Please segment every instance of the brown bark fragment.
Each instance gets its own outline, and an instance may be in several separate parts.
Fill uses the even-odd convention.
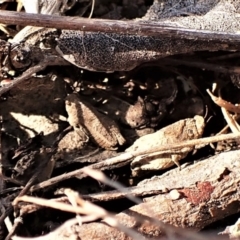
[[[195,188],[186,188],[179,191],[181,194],[182,192],[187,201],[192,203],[196,205],[201,203],[202,202],[209,200],[212,192],[213,192],[214,187],[209,183],[211,182],[199,182]]]
[[[144,215],[153,217],[166,223],[179,227],[199,230],[213,222],[240,211],[240,192],[238,192],[240,180],[240,163],[239,165],[240,150],[221,154],[197,163],[180,171],[177,169],[170,171],[162,176],[144,182],[145,185],[157,185],[165,187],[165,192],[156,196],[145,198],[143,203],[135,206],[121,213],[116,215],[120,222],[125,225],[136,229],[147,237],[155,238],[161,236],[161,230],[159,226],[154,226],[146,222],[140,224],[132,217],[136,216],[140,217]],[[130,239],[123,234],[103,223],[91,223],[79,227],[79,234],[82,240],[87,239]],[[179,192],[185,193],[178,199],[172,200],[169,192],[177,188]],[[196,197],[189,197],[192,193],[192,191],[196,193]],[[176,174],[181,175],[176,178]],[[184,182],[186,187],[184,189]]]

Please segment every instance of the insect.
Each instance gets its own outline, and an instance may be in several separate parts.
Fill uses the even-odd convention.
[[[133,145],[125,151],[130,152],[138,151],[138,149],[144,150],[145,149],[153,149],[163,145],[181,142],[182,141],[200,138],[202,136],[205,125],[203,117],[198,115],[193,118],[189,118],[178,121],[155,132],[141,137],[135,141]],[[178,161],[186,157],[189,152],[193,150],[193,147],[186,147],[182,149],[164,152],[143,155],[137,157],[132,161],[131,166],[134,177],[141,172],[153,170],[159,170],[169,168],[175,164],[180,166]]]
[[[82,131],[82,129],[86,129],[86,135],[88,131],[91,138],[101,147],[107,149],[114,150],[118,144],[122,146],[125,142],[124,136],[123,138],[118,127],[116,123],[111,119],[95,110],[91,105],[80,98],[80,97],[73,93],[66,97],[66,110],[69,116],[68,120],[70,124],[74,129],[76,131]]]

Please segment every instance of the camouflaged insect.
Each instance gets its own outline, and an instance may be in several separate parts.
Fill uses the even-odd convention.
[[[111,119],[104,115],[100,113],[93,107],[88,103],[83,100],[76,94],[71,94],[66,97],[66,110],[68,114],[68,120],[71,126],[73,126],[75,130],[79,130],[79,127],[86,129],[92,139],[101,147],[107,149],[115,150],[117,147],[117,145],[122,145],[126,142],[120,131],[116,123]]]

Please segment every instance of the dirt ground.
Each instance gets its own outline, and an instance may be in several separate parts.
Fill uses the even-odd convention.
[[[210,50],[211,51],[192,51],[146,62],[129,71],[98,72],[76,67],[72,63],[61,66],[49,66],[2,95],[0,105],[1,127],[1,178],[0,182],[1,206],[1,216],[0,239],[175,239],[229,239],[229,234],[234,240],[239,238],[238,224],[225,231],[225,227],[235,224],[239,217],[240,205],[239,191],[240,175],[239,129],[238,120],[240,96],[239,91],[239,51]],[[161,9],[156,10],[156,5],[167,1],[151,1],[147,0],[121,1],[96,0],[92,18],[123,20],[142,18],[156,18]],[[1,88],[26,71],[5,64],[3,56],[7,54],[1,49]],[[64,15],[88,17],[91,10],[91,2],[82,0],[75,3]],[[207,7],[197,1],[196,10],[181,6],[180,18],[205,14]],[[1,24],[1,40],[6,41],[13,38],[23,27]],[[15,1],[1,1],[0,10],[26,11]],[[213,9],[222,1],[209,1],[208,5]],[[237,3],[225,0],[229,9]],[[168,1],[173,5],[173,10],[175,1]],[[181,5],[185,1],[176,1]]]

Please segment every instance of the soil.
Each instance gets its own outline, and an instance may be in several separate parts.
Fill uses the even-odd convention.
[[[0,239],[15,239],[12,235],[32,238],[52,233],[45,239],[67,238],[61,231],[53,233],[61,226],[71,239],[98,239],[128,239],[124,233],[118,235],[99,224],[102,215],[93,219],[96,224],[81,230],[76,222],[69,227],[62,225],[70,219],[76,218],[76,214],[25,202],[12,207],[12,203],[17,196],[28,195],[48,200],[57,198],[59,202],[81,205],[79,199],[73,201],[66,199],[66,195],[71,198],[74,194],[67,195],[64,189],[74,190],[85,199],[96,200],[89,195],[102,193],[116,188],[107,186],[106,180],[88,177],[83,178],[77,175],[73,178],[58,181],[54,184],[21,192],[26,185],[34,185],[79,169],[121,155],[140,137],[157,131],[180,120],[200,115],[206,120],[203,137],[216,136],[226,125],[226,121],[219,106],[214,103],[206,90],[211,89],[214,95],[234,105],[240,102],[238,66],[239,62],[237,52],[213,51],[202,51],[175,55],[162,60],[142,64],[130,71],[115,72],[109,73],[84,70],[73,65],[48,67],[3,95],[0,102],[1,130],[1,218]],[[188,235],[189,239],[196,239],[200,236],[204,239],[221,239],[216,235],[229,225],[234,224],[239,217],[239,202],[232,196],[239,193],[239,183],[232,166],[239,167],[233,163],[215,173],[219,178],[213,180],[214,172],[213,168],[211,177],[194,182],[190,186],[167,187],[156,194],[149,191],[146,198],[142,194],[137,195],[145,202],[149,201],[153,205],[159,203],[147,198],[155,196],[162,205],[161,194],[169,194],[171,189],[177,188],[178,194],[190,200],[178,203],[177,199],[166,199],[172,203],[166,208],[169,214],[161,213],[155,220],[161,220],[179,227],[189,228],[203,232],[198,235]],[[154,20],[158,19],[157,5],[166,1],[151,1],[147,0],[121,1],[96,0],[92,18],[117,19],[134,19],[143,17]],[[120,182],[127,187],[135,187],[144,180],[173,173],[176,178],[168,180],[175,183],[185,175],[175,165],[169,169],[157,169],[143,172],[134,177],[129,162],[112,167],[100,168],[111,180]],[[206,145],[188,154],[180,163],[183,169],[205,161],[208,157],[217,156],[223,152],[238,151],[240,142],[235,139]],[[141,212],[141,206],[129,200],[115,198],[106,200],[98,200],[96,205],[117,214],[116,218],[127,222],[124,210],[130,211],[132,216],[135,210],[154,218],[151,211],[147,214],[147,209]],[[65,105],[66,97],[73,93],[78,95],[88,104],[90,111],[96,114],[79,123],[71,124],[69,113]],[[237,203],[232,208],[215,215],[208,212],[211,207],[209,203],[215,189],[220,188],[217,184],[232,177],[231,190],[225,195],[223,184],[217,201],[225,203],[228,208],[231,202]],[[110,125],[112,120],[125,141],[120,144],[114,138],[114,144],[100,144],[106,139],[97,141],[94,134],[89,134],[89,130],[94,131],[94,126],[99,124],[98,138],[101,138],[101,127]],[[171,221],[163,214],[170,215],[179,207],[185,206],[180,214],[187,213],[192,205],[203,207],[207,203],[208,208],[201,211],[202,220],[195,224],[191,217],[179,220],[180,216],[172,217]],[[197,5],[195,9],[185,7],[186,12],[181,12],[181,24],[186,24],[184,16],[204,14],[215,7],[220,1],[210,1],[208,5]],[[89,1],[78,1],[71,10],[66,11],[66,15],[88,17],[90,12]],[[172,239],[163,231],[149,228],[149,236],[145,227],[139,227],[139,232],[152,239]],[[7,40],[20,30],[20,26],[3,26],[11,34],[1,33],[1,40]],[[2,1],[1,10],[16,10],[17,2]],[[11,234],[3,221],[6,216],[14,223]],[[187,239],[185,231],[172,230],[178,239]],[[178,9],[174,1],[169,1],[170,9]],[[201,175],[206,169],[201,167],[193,175]],[[215,233],[210,236],[204,236],[205,229]],[[16,223],[17,216],[22,216],[22,223]],[[200,198],[189,197],[192,191]],[[172,21],[172,25],[176,25],[177,17]],[[16,71],[12,75],[17,76],[22,74]],[[98,228],[106,232],[104,237],[101,232]],[[220,197],[228,195],[228,200]],[[91,122],[95,123],[92,127],[88,127]],[[131,223],[126,225],[137,228]],[[218,86],[213,90],[213,83]],[[76,134],[76,127],[81,130]],[[85,236],[77,233],[83,231]],[[228,71],[221,70],[224,66]],[[176,200],[176,205],[170,205]],[[224,133],[232,132],[228,129]],[[165,142],[170,144],[171,140]],[[236,178],[232,176],[233,171]]]

